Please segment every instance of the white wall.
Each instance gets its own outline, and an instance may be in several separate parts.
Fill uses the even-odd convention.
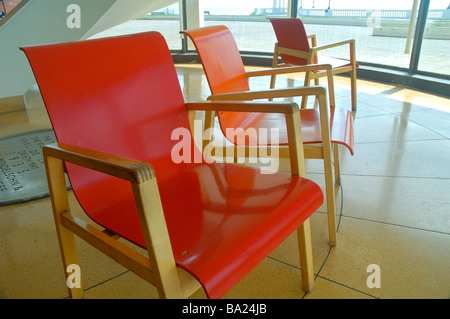
[[[177,2],[176,0],[30,0],[22,9],[0,26],[0,98],[14,96],[23,95],[35,82],[31,69],[23,52],[18,49],[22,46],[64,42],[85,39],[97,33],[119,24]],[[80,28],[69,28],[66,21],[74,12],[67,12],[67,7],[72,4],[77,4],[80,9]]]

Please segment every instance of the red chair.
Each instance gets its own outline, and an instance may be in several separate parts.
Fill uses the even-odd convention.
[[[303,22],[297,18],[269,18],[274,29],[277,40],[274,50],[273,63],[273,67],[292,65],[325,64],[332,64],[333,74],[349,73],[351,86],[351,99],[352,111],[357,111],[357,97],[356,84],[357,86],[356,71],[358,66],[355,55],[355,40],[349,40],[318,46],[315,35],[307,35]],[[344,60],[317,55],[322,51],[328,49],[348,45],[349,51],[349,60]],[[326,72],[321,71],[317,72],[306,72],[305,81],[305,86],[309,85],[311,80],[315,80],[315,84],[319,84],[319,78],[327,76]],[[307,97],[302,100],[302,108],[306,107]],[[275,76],[272,76],[271,88],[275,86]],[[280,56],[282,63],[277,63]],[[311,39],[311,44],[308,40]]]
[[[334,106],[333,76],[330,65],[316,65],[259,70],[246,72],[238,47],[229,29],[224,26],[211,26],[192,30],[181,31],[181,33],[187,35],[194,43],[204,70],[212,94],[208,99],[216,101],[221,100],[245,100],[281,98],[298,96],[303,97],[313,94],[304,87],[262,90],[250,90],[249,78],[312,71],[324,70],[327,74],[330,106]],[[335,182],[338,186],[340,182],[338,145],[343,144],[353,155],[353,118],[351,112],[343,108],[328,107],[326,99],[322,99],[319,103],[319,108],[300,109],[305,158],[323,159],[324,164],[326,195],[330,244],[334,246],[336,242],[335,201]],[[280,149],[279,153],[281,157],[288,157],[290,152],[287,143],[286,126],[283,116],[275,114],[225,112],[217,112],[219,126],[226,137],[226,129],[241,128],[244,133],[247,128],[259,129],[263,128],[278,129],[280,133],[279,145]],[[239,140],[245,141],[244,137],[229,141],[239,147],[245,146],[250,148],[259,146],[251,140],[246,144],[239,144]],[[213,128],[215,113],[207,114],[206,123]],[[335,179],[333,175],[333,156],[334,154]],[[334,153],[330,143],[334,144]]]
[[[295,104],[279,103],[185,103],[168,47],[162,35],[155,31],[127,36],[23,48],[29,60],[43,97],[58,143],[43,148],[52,203],[65,272],[69,264],[78,264],[74,239],[75,234],[155,286],[161,298],[182,298],[203,287],[208,297],[217,298],[222,296],[291,234],[298,229],[303,289],[309,292],[313,286],[309,217],[322,203],[323,195],[316,184],[304,178],[303,149],[295,147],[301,142],[299,110]],[[199,110],[215,111],[226,110],[245,112],[249,110],[284,114],[288,125],[289,139],[293,141],[291,156],[293,168],[292,174],[284,173],[263,174],[257,169],[234,164],[206,162],[195,146],[189,132],[191,115]],[[84,222],[71,214],[65,185],[64,166],[77,200],[91,220],[105,231]],[[148,256],[120,242],[109,234],[117,235],[148,251]],[[186,147],[181,150],[196,160],[179,162],[177,145],[182,142]],[[71,297],[81,297],[83,290],[75,287],[68,290]],[[323,96],[326,92],[317,88],[316,93]]]

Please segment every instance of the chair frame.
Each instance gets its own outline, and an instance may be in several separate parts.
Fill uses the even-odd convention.
[[[132,159],[60,143],[43,147],[43,152],[53,211],[66,279],[70,278],[65,269],[71,264],[78,264],[78,260],[74,235],[78,236],[90,244],[156,287],[161,298],[186,298],[200,288],[201,284],[190,274],[175,264],[169,237],[153,168],[150,164]],[[114,234],[108,234],[72,215],[70,211],[64,168],[64,162],[68,162],[117,177],[129,182],[132,188],[139,217],[147,246],[148,257],[119,242]],[[186,106],[191,122],[195,117],[195,111],[215,112],[219,111],[264,112],[285,113],[290,147],[291,174],[305,176],[303,148],[297,146],[302,144],[299,107],[296,103],[216,102],[187,102]],[[302,290],[309,292],[314,288],[314,280],[310,224],[309,218],[297,229],[302,281]],[[326,94],[325,90],[319,86],[302,89],[304,94],[316,95],[323,103]],[[68,287],[70,298],[81,298],[83,294],[83,287]]]
[[[348,46],[349,50],[349,65],[332,68],[332,71],[334,75],[345,73],[350,74],[351,96],[351,105],[353,113],[357,111],[357,66],[355,48],[355,40],[353,39],[346,40],[324,45],[317,46],[317,38],[315,34],[307,35],[307,37],[311,43],[309,51],[305,51],[297,50],[280,46],[277,42],[275,43],[272,64],[272,68],[285,67],[290,65],[283,62],[279,63],[279,58],[281,54],[288,55],[304,59],[306,59],[306,64],[312,64],[319,63],[317,53],[324,50],[341,46]],[[307,71],[305,77],[304,85],[308,86],[313,79],[316,86],[319,85],[319,79],[322,77],[327,76],[326,72],[322,71]],[[276,75],[271,76],[271,88],[275,88]],[[306,108],[307,98],[303,98],[301,105],[301,108]]]
[[[328,221],[328,226],[329,242],[331,246],[335,246],[337,241],[336,230],[336,195],[340,186],[339,144],[335,143],[331,144],[329,120],[320,122],[322,137],[322,143],[318,144],[303,144],[304,154],[305,158],[312,159],[323,159],[324,163],[326,202]],[[307,96],[311,94],[304,94],[304,87],[293,87],[295,88],[259,90],[254,90],[245,92],[223,93],[209,96],[207,99],[213,101],[236,101],[256,99],[265,99],[272,100],[276,98]],[[300,72],[313,72],[324,71],[327,77],[328,85],[328,97],[330,105],[334,105],[335,97],[334,92],[333,75],[331,65],[309,65],[305,66],[291,66],[274,69],[266,69],[250,71],[246,72],[247,77],[271,76],[283,74],[288,74]],[[318,101],[318,105],[321,119],[327,119],[330,117],[328,104],[326,98]],[[215,112],[208,112],[205,117],[205,128],[214,128]],[[285,158],[289,157],[290,151],[290,147],[279,146],[279,153],[280,157]],[[252,152],[252,148],[256,148],[258,156],[261,154],[258,147],[245,146],[245,156],[248,157]],[[205,140],[203,147],[211,140],[209,139]],[[222,154],[227,154],[225,149]],[[235,149],[238,146],[231,146]],[[238,153],[233,150],[234,154]]]
[[[272,100],[276,98],[297,97],[302,97],[302,103],[306,101],[306,95],[302,95],[302,88],[307,87],[292,87],[281,89],[274,89],[272,84],[274,79],[277,75],[301,73],[307,74],[319,74],[327,78],[327,85],[328,91],[329,107],[326,100],[318,101],[318,107],[321,119],[320,123],[322,138],[322,143],[312,144],[303,144],[305,158],[316,159],[323,159],[324,163],[326,202],[328,218],[328,225],[329,241],[331,246],[336,245],[336,195],[341,185],[339,155],[339,146],[338,142],[331,143],[330,128],[330,110],[329,105],[334,111],[335,107],[334,76],[335,72],[330,64],[312,64],[299,66],[287,65],[271,68],[249,71],[245,71],[245,75],[248,79],[256,77],[267,76],[271,76],[271,85],[269,90],[255,90],[227,93],[217,93],[210,96],[206,99],[214,101],[223,100],[234,101],[264,99]],[[215,121],[215,113],[206,114],[205,121],[205,125],[208,129],[214,127]],[[280,157],[289,157],[289,147],[280,146],[279,151]],[[195,44],[191,31],[188,30],[179,32],[191,38]],[[248,156],[253,146],[248,146],[246,150],[245,156]],[[216,26],[215,28],[221,32],[221,26]],[[256,146],[258,156],[260,153]],[[353,155],[353,149],[350,150]]]

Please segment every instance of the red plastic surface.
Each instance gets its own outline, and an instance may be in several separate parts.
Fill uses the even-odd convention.
[[[216,94],[240,91],[246,91],[250,89],[241,56],[235,52],[239,52],[237,45],[228,29],[223,26],[210,26],[202,28],[181,32],[190,36],[199,54],[212,94]]]
[[[176,263],[198,278],[211,298],[220,297],[245,275],[306,220],[323,203],[323,196],[319,187],[309,180],[283,173],[260,174],[258,170],[232,164],[174,163],[170,152],[178,140],[172,140],[171,135],[175,129],[189,126],[185,104],[171,56],[164,39],[159,33],[151,32],[114,38],[25,48],[24,50],[31,64],[52,123],[58,142],[142,160],[150,163],[155,171]],[[68,175],[75,195],[86,212],[94,221],[142,247],[146,246],[143,237],[129,183],[73,165],[67,165]],[[192,152],[199,152],[191,141]]]
[[[226,26],[209,26],[198,29],[185,31],[181,31],[190,37],[194,44],[198,53],[211,90],[213,94],[238,92],[250,90],[247,76],[246,78],[243,62],[233,36]],[[240,128],[244,130],[248,128],[265,128],[269,131],[275,128],[280,130],[279,145],[287,145],[287,133],[285,123],[284,114],[241,113],[233,112],[219,112],[218,116],[222,131],[226,134],[226,128]],[[347,147],[353,155],[353,122],[351,113],[347,109],[331,108],[330,125],[332,142],[341,144]],[[303,140],[304,144],[320,143],[322,141],[318,109],[300,109]],[[248,144],[253,145],[259,142],[250,140]]]
[[[270,22],[271,22],[274,29],[279,46],[282,47],[308,52],[310,50],[310,46],[305,28],[301,20],[296,18],[269,18]],[[306,65],[308,60],[300,58],[282,54],[281,58],[284,63],[295,65]],[[315,63],[317,63],[317,56],[315,59]]]
[[[311,48],[303,22],[297,18],[268,18],[272,24],[279,46],[286,48],[303,51],[307,53]],[[331,58],[323,56],[319,57],[315,55],[314,59],[314,63],[329,64],[334,68],[350,65],[350,61],[341,59]],[[287,64],[294,65],[306,65],[308,60],[284,54],[280,54],[282,61]]]
[[[288,145],[287,130],[284,114],[238,113],[224,112],[219,115],[219,121],[222,129],[225,133],[227,128],[234,129],[239,127],[244,130],[233,130],[234,134],[234,139],[232,142],[238,145],[275,145],[270,140],[271,135],[271,130],[278,129],[279,133],[277,145]],[[354,155],[353,147],[354,143],[353,126],[353,119],[351,114],[347,109],[330,107],[330,130],[332,143],[340,144],[347,147],[351,155]],[[320,116],[318,108],[300,109],[302,130],[302,136],[304,144],[313,144],[322,142],[320,123]],[[253,135],[248,133],[249,128],[255,129],[258,133],[260,129],[267,129],[268,133],[267,137],[267,141],[260,139]]]

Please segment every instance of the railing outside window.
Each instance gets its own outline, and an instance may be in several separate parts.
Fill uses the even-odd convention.
[[[450,49],[450,12],[448,0],[422,0],[417,17],[413,16],[414,28],[422,15],[427,18],[423,31],[417,28],[411,30],[412,38],[411,43],[420,40],[420,50],[417,42],[414,53],[407,39],[414,1],[386,1],[318,0],[314,1],[288,0],[241,1],[204,0],[201,3],[204,10],[204,25],[224,24],[231,30],[242,53],[260,53],[268,55],[272,52],[275,39],[272,27],[266,18],[270,16],[282,16],[295,15],[302,19],[309,34],[316,34],[319,45],[352,38],[356,39],[357,49],[357,59],[360,63],[395,69],[407,70],[411,73],[424,73],[450,79],[450,60],[447,56]],[[182,49],[181,41],[178,32],[180,28],[180,6],[176,4],[149,14],[145,18],[153,21],[155,28],[160,30],[167,39],[172,50]],[[328,50],[326,54],[336,57],[345,57],[347,53],[343,47],[332,50]],[[413,32],[417,30],[423,32],[421,37]],[[421,54],[417,56],[418,49]]]

